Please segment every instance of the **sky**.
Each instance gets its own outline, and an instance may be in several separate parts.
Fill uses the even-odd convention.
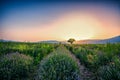
[[[34,41],[51,40],[55,40],[62,41],[67,40],[70,38],[75,38],[76,40],[93,39],[104,39],[120,35],[120,5],[118,1],[106,0],[108,1],[103,0],[96,2],[98,1],[90,0],[80,0],[82,1],[73,0],[67,1],[69,0],[63,1],[65,0],[57,1],[49,1],[29,0],[22,1],[8,0],[1,0],[0,13],[1,11],[0,18],[0,39],[12,40],[19,41]]]

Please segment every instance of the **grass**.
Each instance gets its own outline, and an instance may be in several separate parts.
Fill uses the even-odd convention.
[[[72,57],[71,53],[63,47],[58,47],[54,52],[49,55],[44,59],[40,62],[39,69],[37,75],[36,80],[80,80],[80,69],[79,64],[76,59]]]
[[[120,80],[120,58],[120,43],[112,44],[87,44],[81,45],[75,44],[71,45],[67,44],[53,44],[37,43],[33,43],[15,42],[0,42],[0,60],[2,60],[6,61],[8,62],[3,62],[1,61],[0,66],[0,70],[6,73],[2,74],[2,78],[4,75],[7,78],[11,75],[15,77],[16,77],[16,75],[11,73],[11,71],[9,74],[5,72],[6,71],[7,71],[4,66],[3,65],[3,64],[10,65],[11,61],[10,63],[8,59],[11,57],[4,58],[3,56],[12,56],[11,52],[12,53],[19,53],[19,55],[23,55],[26,56],[23,62],[19,62],[18,60],[15,60],[18,65],[24,64],[27,60],[26,58],[28,57],[28,56],[32,58],[33,62],[33,65],[30,66],[34,68],[32,73],[28,75],[31,75],[29,76],[25,76],[25,75],[19,77],[19,78],[26,77],[26,80],[32,80],[37,76],[35,75],[40,74],[39,76],[42,76],[42,73],[36,71],[41,71],[41,68],[45,68],[42,66],[51,66],[49,67],[45,67],[49,69],[50,67],[50,71],[48,71],[46,70],[44,75],[47,76],[51,76],[55,78],[52,80],[56,79],[56,72],[60,79],[65,80],[66,80],[64,76],[67,76],[64,74],[63,76],[61,72],[63,71],[63,72],[67,70],[69,75],[73,75],[71,74],[72,72],[68,70],[73,69],[73,72],[77,70],[78,71],[79,71],[77,66],[78,63],[81,63],[81,66],[82,66],[89,72],[91,76],[90,77],[86,79],[85,78],[82,80]],[[83,76],[88,74],[89,73],[84,73],[80,71],[80,72]],[[23,67],[20,67],[19,65],[19,70],[22,71]],[[76,80],[76,78],[71,78],[72,80]],[[57,69],[62,69],[59,71],[57,71]],[[57,61],[59,66],[56,65]],[[7,69],[11,69],[9,66]],[[19,58],[23,58],[20,56],[19,56]],[[79,67],[79,68],[81,71],[81,67]],[[51,75],[49,75],[50,73],[51,71]],[[15,69],[14,66],[13,69]],[[17,80],[19,80],[18,79],[14,79]],[[77,57],[77,61],[76,59]],[[3,70],[5,69],[5,71]],[[29,68],[28,70],[30,70]],[[88,76],[84,76],[86,77]],[[70,80],[70,78],[68,79]],[[70,69],[69,68],[70,66]]]
[[[84,65],[84,67],[86,67],[89,71],[93,73],[93,78],[91,77],[92,80],[115,80],[113,79],[118,80],[120,80],[120,77],[117,76],[120,76],[120,69],[119,71],[120,66],[116,66],[116,65],[120,65],[119,62],[120,64],[120,45],[119,43],[117,44],[95,44],[79,45],[71,45],[73,46],[66,45],[67,48],[78,58],[82,65]],[[112,63],[114,64],[111,64]]]
[[[8,54],[0,57],[0,79],[5,80],[17,80],[26,79],[24,78],[29,77],[30,72],[32,72],[33,66],[32,68],[33,64],[33,58],[32,58],[29,56],[27,56],[23,54],[15,53],[10,53],[12,54]]]

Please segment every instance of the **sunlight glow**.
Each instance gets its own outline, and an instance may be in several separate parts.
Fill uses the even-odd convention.
[[[101,26],[99,22],[98,21],[94,19],[94,17],[84,14],[78,14],[80,15],[73,13],[75,14],[72,14],[68,15],[68,14],[64,16],[59,20],[56,22],[55,21],[56,25],[53,26],[56,26],[56,30],[58,34],[59,32],[59,36],[65,40],[68,40],[70,38],[75,38],[76,40],[89,39],[95,36],[93,35],[97,32],[94,31],[98,28],[97,27]]]
[[[5,15],[3,17],[2,28],[0,25],[0,39],[14,40],[19,41],[33,41],[49,40],[53,40],[64,41],[69,39],[70,38],[74,38],[75,40],[94,39],[104,39],[119,35],[120,35],[120,23],[119,25],[120,18],[119,9],[117,5],[111,6],[113,5],[106,5],[100,4],[96,5],[90,4],[84,4],[78,3],[80,4],[58,4],[60,5],[46,4],[43,5],[35,4],[31,6],[26,4],[24,7],[22,4],[18,4],[19,6],[11,4],[11,7],[7,6],[5,7],[6,9]]]

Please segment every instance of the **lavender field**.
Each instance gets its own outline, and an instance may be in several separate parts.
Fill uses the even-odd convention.
[[[119,43],[113,44],[85,44],[81,45],[77,44],[58,44],[32,43],[12,42],[0,42],[0,79],[3,80],[120,80],[120,45]]]

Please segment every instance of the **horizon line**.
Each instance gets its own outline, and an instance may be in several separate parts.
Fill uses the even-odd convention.
[[[32,41],[25,40],[23,41],[19,40],[15,40],[5,39],[0,38],[0,40],[12,41],[19,42],[35,42],[48,41],[56,41],[63,42],[61,41],[66,41],[68,40],[63,40],[51,39],[44,40]],[[108,37],[110,38],[98,39],[87,39],[75,40],[78,41],[91,40],[103,40],[112,38],[116,37],[120,37],[120,35],[115,35],[117,36]]]

